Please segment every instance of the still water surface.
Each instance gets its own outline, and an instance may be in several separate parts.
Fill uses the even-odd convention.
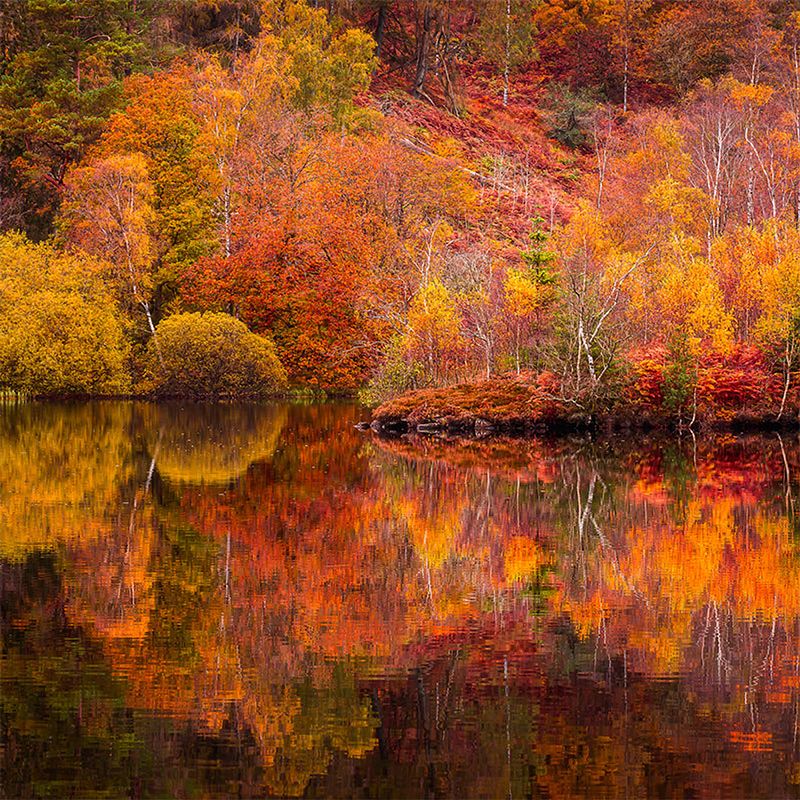
[[[495,440],[469,443],[382,441],[353,429],[366,412],[354,405],[223,407],[98,404],[0,406],[0,796],[221,797],[800,797],[800,484],[800,448],[796,436],[714,437],[685,441]]]

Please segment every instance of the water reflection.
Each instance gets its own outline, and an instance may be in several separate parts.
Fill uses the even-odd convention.
[[[0,407],[0,584],[3,642],[0,702],[2,793],[12,796],[118,795],[151,796],[653,796],[794,796],[800,793],[800,566],[795,508],[800,443],[776,436],[623,443],[584,440],[377,441],[352,429],[361,411],[350,405],[215,407],[108,403]]]

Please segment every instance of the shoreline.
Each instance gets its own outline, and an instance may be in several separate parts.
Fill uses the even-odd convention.
[[[428,421],[413,421],[400,417],[383,417],[361,425],[361,430],[370,430],[379,436],[389,438],[408,435],[431,436],[442,435],[475,438],[502,436],[521,438],[543,435],[604,434],[632,433],[679,434],[688,435],[714,432],[745,433],[764,433],[800,430],[800,420],[786,417],[780,420],[769,417],[742,416],[731,419],[699,419],[691,426],[685,423],[680,426],[675,419],[634,417],[620,414],[596,416],[589,419],[558,418],[547,420],[528,418],[501,420],[484,417],[472,417],[453,419],[435,419]]]
[[[350,394],[311,390],[299,390],[265,395],[247,395],[236,397],[207,397],[188,395],[156,395],[149,393],[107,394],[68,394],[42,395],[8,392],[0,392],[0,402],[48,402],[61,403],[74,402],[133,401],[158,403],[163,402],[186,402],[210,405],[224,405],[234,403],[247,403],[303,401],[311,401],[320,402],[342,400],[354,400],[356,395]]]

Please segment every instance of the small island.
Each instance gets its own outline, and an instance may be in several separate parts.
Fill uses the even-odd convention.
[[[519,435],[579,431],[627,431],[770,430],[790,429],[798,427],[798,393],[792,382],[792,375],[776,375],[762,354],[755,348],[739,347],[726,354],[711,354],[693,361],[671,361],[668,349],[655,347],[648,354],[635,353],[619,363],[614,383],[599,392],[568,396],[564,381],[552,373],[507,373],[478,382],[462,383],[447,387],[412,390],[379,404],[372,414],[370,427],[379,434],[440,433],[474,436],[510,434]]]

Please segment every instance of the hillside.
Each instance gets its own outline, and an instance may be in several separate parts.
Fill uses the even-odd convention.
[[[719,369],[734,383],[743,359],[753,361],[767,397],[731,383],[725,413],[795,418],[800,306],[800,60],[800,20],[785,4],[766,0],[597,0],[511,0],[507,4],[401,0],[222,2],[175,0],[130,6],[121,0],[95,0],[91,16],[77,0],[32,4],[14,0],[0,18],[0,384],[8,391],[37,395],[170,394],[175,388],[210,399],[289,390],[352,394],[375,404],[401,394],[509,376],[553,385],[548,396],[584,418],[635,410],[629,394],[645,374],[648,413],[672,419],[695,419],[714,400]],[[215,366],[233,329],[244,343]]]

